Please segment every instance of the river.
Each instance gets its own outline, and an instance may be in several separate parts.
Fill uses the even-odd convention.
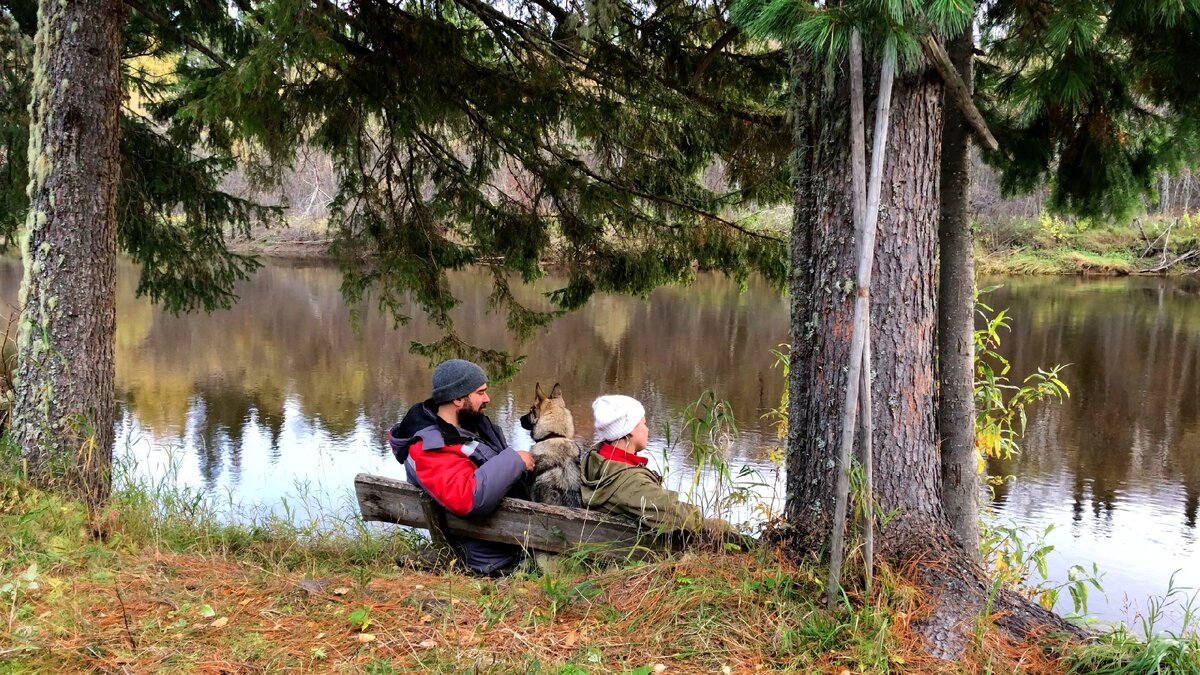
[[[193,486],[242,513],[282,513],[294,518],[322,511],[348,511],[353,475],[361,471],[401,477],[402,469],[385,448],[384,432],[409,406],[427,396],[430,370],[423,360],[408,353],[409,342],[438,336],[420,316],[397,328],[368,303],[350,308],[339,294],[340,274],[327,265],[271,263],[237,290],[242,300],[230,311],[174,317],[135,295],[136,269],[119,265],[116,352],[118,404],[117,453],[140,476]],[[1133,620],[1150,595],[1162,595],[1173,572],[1179,585],[1200,586],[1200,549],[1196,542],[1197,501],[1200,491],[1200,284],[1174,279],[1009,278],[987,297],[990,305],[1009,309],[1013,324],[1002,345],[1018,379],[1042,366],[1067,363],[1068,400],[1032,408],[1020,456],[988,463],[990,474],[1014,477],[995,489],[988,502],[997,522],[1048,532],[1050,578],[1062,582],[1072,564],[1099,565],[1106,594],[1092,593],[1088,609],[1102,621]],[[583,441],[592,438],[590,400],[602,393],[626,393],[645,402],[651,434],[650,462],[686,491],[697,466],[682,435],[688,407],[708,388],[730,405],[739,434],[720,440],[735,478],[775,511],[782,507],[774,425],[762,415],[777,404],[784,384],[771,351],[787,338],[787,300],[756,278],[742,290],[722,276],[702,275],[692,286],[661,288],[644,299],[603,295],[521,344],[504,332],[504,317],[489,309],[489,275],[470,270],[451,277],[462,304],[453,312],[462,336],[474,344],[528,354],[523,370],[513,381],[493,386],[490,413],[520,449],[532,443],[515,419],[532,403],[534,384],[561,383]],[[21,276],[20,262],[0,258],[0,301],[14,305]],[[714,500],[715,468],[704,465],[699,499]],[[552,280],[518,293],[519,299],[537,307]],[[731,508],[734,520],[760,518],[760,512],[743,505]],[[1065,590],[1058,609],[1071,609]]]

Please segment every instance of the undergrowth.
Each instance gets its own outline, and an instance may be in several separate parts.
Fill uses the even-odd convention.
[[[951,665],[927,658],[914,628],[927,612],[919,590],[884,567],[870,597],[848,588],[842,606],[832,613],[822,608],[822,569],[814,560],[798,560],[765,545],[749,553],[681,553],[637,563],[599,564],[583,553],[563,558],[552,574],[528,569],[502,580],[480,579],[452,572],[398,567],[396,563],[425,543],[410,530],[363,525],[351,511],[309,527],[271,515],[244,521],[228,521],[204,495],[162,479],[137,479],[122,471],[108,506],[99,511],[34,488],[9,472],[0,476],[0,672],[235,672],[244,671],[609,673],[794,671],[799,672],[980,672],[974,660]],[[1043,645],[990,644],[987,659],[998,672],[1015,672],[1019,663],[1036,665],[1032,672],[1054,672]]]

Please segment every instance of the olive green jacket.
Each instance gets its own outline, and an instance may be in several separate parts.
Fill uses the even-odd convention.
[[[661,475],[642,465],[632,465],[606,459],[594,448],[588,452],[583,467],[581,494],[584,507],[633,519],[660,532],[683,531],[698,532],[705,528],[705,519],[699,508],[680,500],[678,493],[664,488]]]

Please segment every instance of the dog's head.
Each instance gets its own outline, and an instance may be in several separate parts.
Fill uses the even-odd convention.
[[[574,438],[573,419],[563,399],[559,383],[555,383],[548,396],[541,390],[540,383],[535,383],[535,403],[526,414],[520,417],[520,425],[532,434],[534,441],[540,441],[552,437]]]

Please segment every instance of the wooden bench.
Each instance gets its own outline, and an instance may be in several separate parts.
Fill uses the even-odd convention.
[[[479,519],[464,519],[447,512],[420,489],[403,481],[370,474],[358,474],[353,482],[363,520],[398,524],[429,530],[434,543],[444,543],[448,537],[459,536],[520,545],[531,550],[561,553],[584,547],[598,555],[620,558],[643,558],[655,552],[677,549],[679,544],[673,537],[652,534],[626,521],[585,509],[577,509],[506,498],[490,516]]]

